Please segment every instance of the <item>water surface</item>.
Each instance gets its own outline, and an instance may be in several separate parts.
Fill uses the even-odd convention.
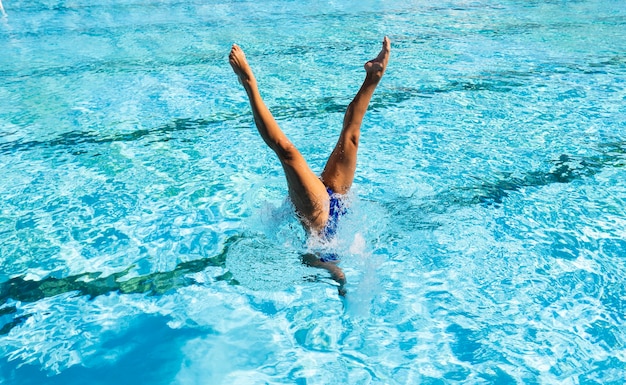
[[[381,2],[285,1],[251,2],[116,0],[99,2],[77,1],[6,1],[6,17],[0,19],[0,327],[0,383],[13,384],[334,384],[623,384],[626,364],[626,230],[626,9],[620,1],[413,1]],[[357,174],[351,197],[351,211],[341,223],[336,248],[348,280],[348,296],[343,300],[326,272],[303,266],[299,256],[307,250],[305,235],[286,200],[286,186],[280,165],[256,133],[245,95],[226,61],[232,42],[244,47],[271,112],[317,173],[322,168],[336,140],[344,111],[365,76],[361,65],[377,53],[384,34],[392,40],[392,58],[363,124]]]

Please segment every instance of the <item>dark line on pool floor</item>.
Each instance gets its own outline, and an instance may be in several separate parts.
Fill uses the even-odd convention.
[[[608,167],[613,167],[617,168],[626,167],[626,140],[598,145],[599,154],[594,156],[580,157],[563,154],[550,162],[551,166],[548,171],[537,170],[528,172],[520,177],[513,177],[505,174],[494,182],[483,182],[476,185],[452,188],[435,194],[429,198],[421,198],[417,204],[412,197],[398,199],[385,205],[394,217],[394,223],[411,229],[425,230],[432,229],[442,226],[432,216],[432,214],[444,214],[457,208],[479,205],[496,208],[501,206],[510,195],[524,188],[537,188],[556,183],[569,183],[585,178],[592,177]]]
[[[85,153],[79,146],[87,144],[105,145],[117,142],[135,142],[145,138],[154,137],[154,141],[167,141],[173,139],[173,134],[185,131],[203,129],[220,124],[239,125],[243,123],[252,125],[253,121],[247,106],[245,110],[226,113],[221,113],[205,118],[184,118],[174,119],[169,123],[149,129],[140,129],[127,133],[105,136],[95,130],[75,131],[66,132],[50,140],[16,140],[0,143],[0,154],[7,155],[17,152],[24,152],[39,149],[61,148],[72,154]],[[274,117],[279,121],[287,118],[294,119],[317,116],[321,114],[344,113],[349,102],[343,103],[342,97],[324,97],[318,99],[314,103],[298,104],[294,106],[280,105],[272,106]],[[400,94],[390,102],[386,102],[383,106],[390,106],[406,100],[411,96]]]
[[[171,134],[177,132],[202,128],[218,123],[229,118],[225,117],[217,117],[214,119],[175,119],[171,123],[151,129],[140,129],[129,133],[113,135],[108,137],[102,136],[95,131],[74,131],[65,133],[60,135],[54,139],[46,141],[15,141],[0,144],[0,153],[9,154],[14,152],[29,151],[38,148],[68,147],[72,153],[80,153],[80,149],[74,148],[84,144],[108,144],[116,142],[124,142],[137,141],[148,136],[166,137]]]
[[[47,277],[39,281],[27,280],[22,276],[12,278],[0,284],[0,306],[4,306],[10,300],[30,303],[66,293],[76,292],[76,296],[86,296],[92,299],[98,296],[114,292],[122,294],[137,294],[160,295],[175,289],[192,285],[197,283],[186,275],[201,272],[210,267],[218,267],[225,268],[227,254],[231,246],[245,236],[237,233],[227,239],[221,252],[212,257],[179,263],[173,270],[165,272],[157,272],[121,281],[136,266],[132,265],[124,270],[104,277],[99,272],[85,273],[61,278]],[[0,327],[0,335],[8,334],[12,328],[16,327],[32,315],[24,314],[17,315],[18,309],[12,305],[0,308],[0,317],[14,315],[13,319]],[[215,277],[215,281],[224,281],[231,285],[239,284],[230,271]]]
[[[502,204],[504,198],[508,197],[511,192],[515,192],[526,187],[540,187],[555,183],[569,183],[587,177],[592,177],[608,167],[626,167],[626,141],[602,144],[603,151],[600,155],[585,157],[579,157],[563,154],[556,160],[552,161],[553,166],[548,172],[532,171],[520,178],[509,177],[490,183],[484,183],[478,186],[468,188],[468,190],[479,192],[471,199],[471,203],[477,203],[489,205],[494,204]]]

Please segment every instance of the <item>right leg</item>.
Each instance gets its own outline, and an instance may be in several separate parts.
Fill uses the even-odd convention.
[[[331,154],[321,175],[322,182],[335,192],[341,194],[346,194],[352,185],[356,168],[358,148],[361,124],[373,94],[385,71],[390,56],[390,40],[385,36],[380,53],[376,58],[365,63],[366,77],[361,87],[348,107],[344,118],[342,131],[335,147]]]
[[[233,45],[229,57],[229,61],[234,71],[237,75],[248,96],[257,128],[264,141],[277,155],[283,167],[287,181],[290,197],[307,230],[322,231],[328,219],[329,205],[329,197],[325,186],[311,170],[298,150],[288,139],[282,131],[262,99],[255,78],[242,50],[237,45]]]

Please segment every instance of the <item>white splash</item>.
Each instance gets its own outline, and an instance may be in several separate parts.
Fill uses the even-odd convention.
[[[353,241],[349,249],[350,253],[353,255],[356,269],[360,271],[361,275],[360,279],[355,288],[349,290],[346,300],[346,309],[349,315],[353,317],[360,318],[368,317],[372,301],[380,291],[380,284],[376,272],[377,268],[381,263],[367,248],[366,241],[361,233],[355,233]]]

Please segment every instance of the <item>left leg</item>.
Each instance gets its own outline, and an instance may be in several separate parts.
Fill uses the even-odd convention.
[[[385,36],[381,51],[375,59],[368,61],[365,65],[366,77],[361,87],[348,107],[344,118],[342,130],[338,141],[321,175],[321,179],[325,186],[331,189],[336,193],[343,194],[347,193],[352,184],[356,167],[357,154],[361,124],[372,96],[385,71],[390,56],[390,40]]]
[[[301,154],[282,131],[264,102],[259,91],[256,79],[248,63],[244,53],[238,45],[233,45],[229,57],[229,61],[232,67],[248,96],[256,127],[260,135],[267,145],[274,151],[281,163],[286,177],[290,197],[305,227],[309,231],[320,232],[324,227],[328,219],[329,205],[329,198],[325,187],[316,175],[311,170]]]

